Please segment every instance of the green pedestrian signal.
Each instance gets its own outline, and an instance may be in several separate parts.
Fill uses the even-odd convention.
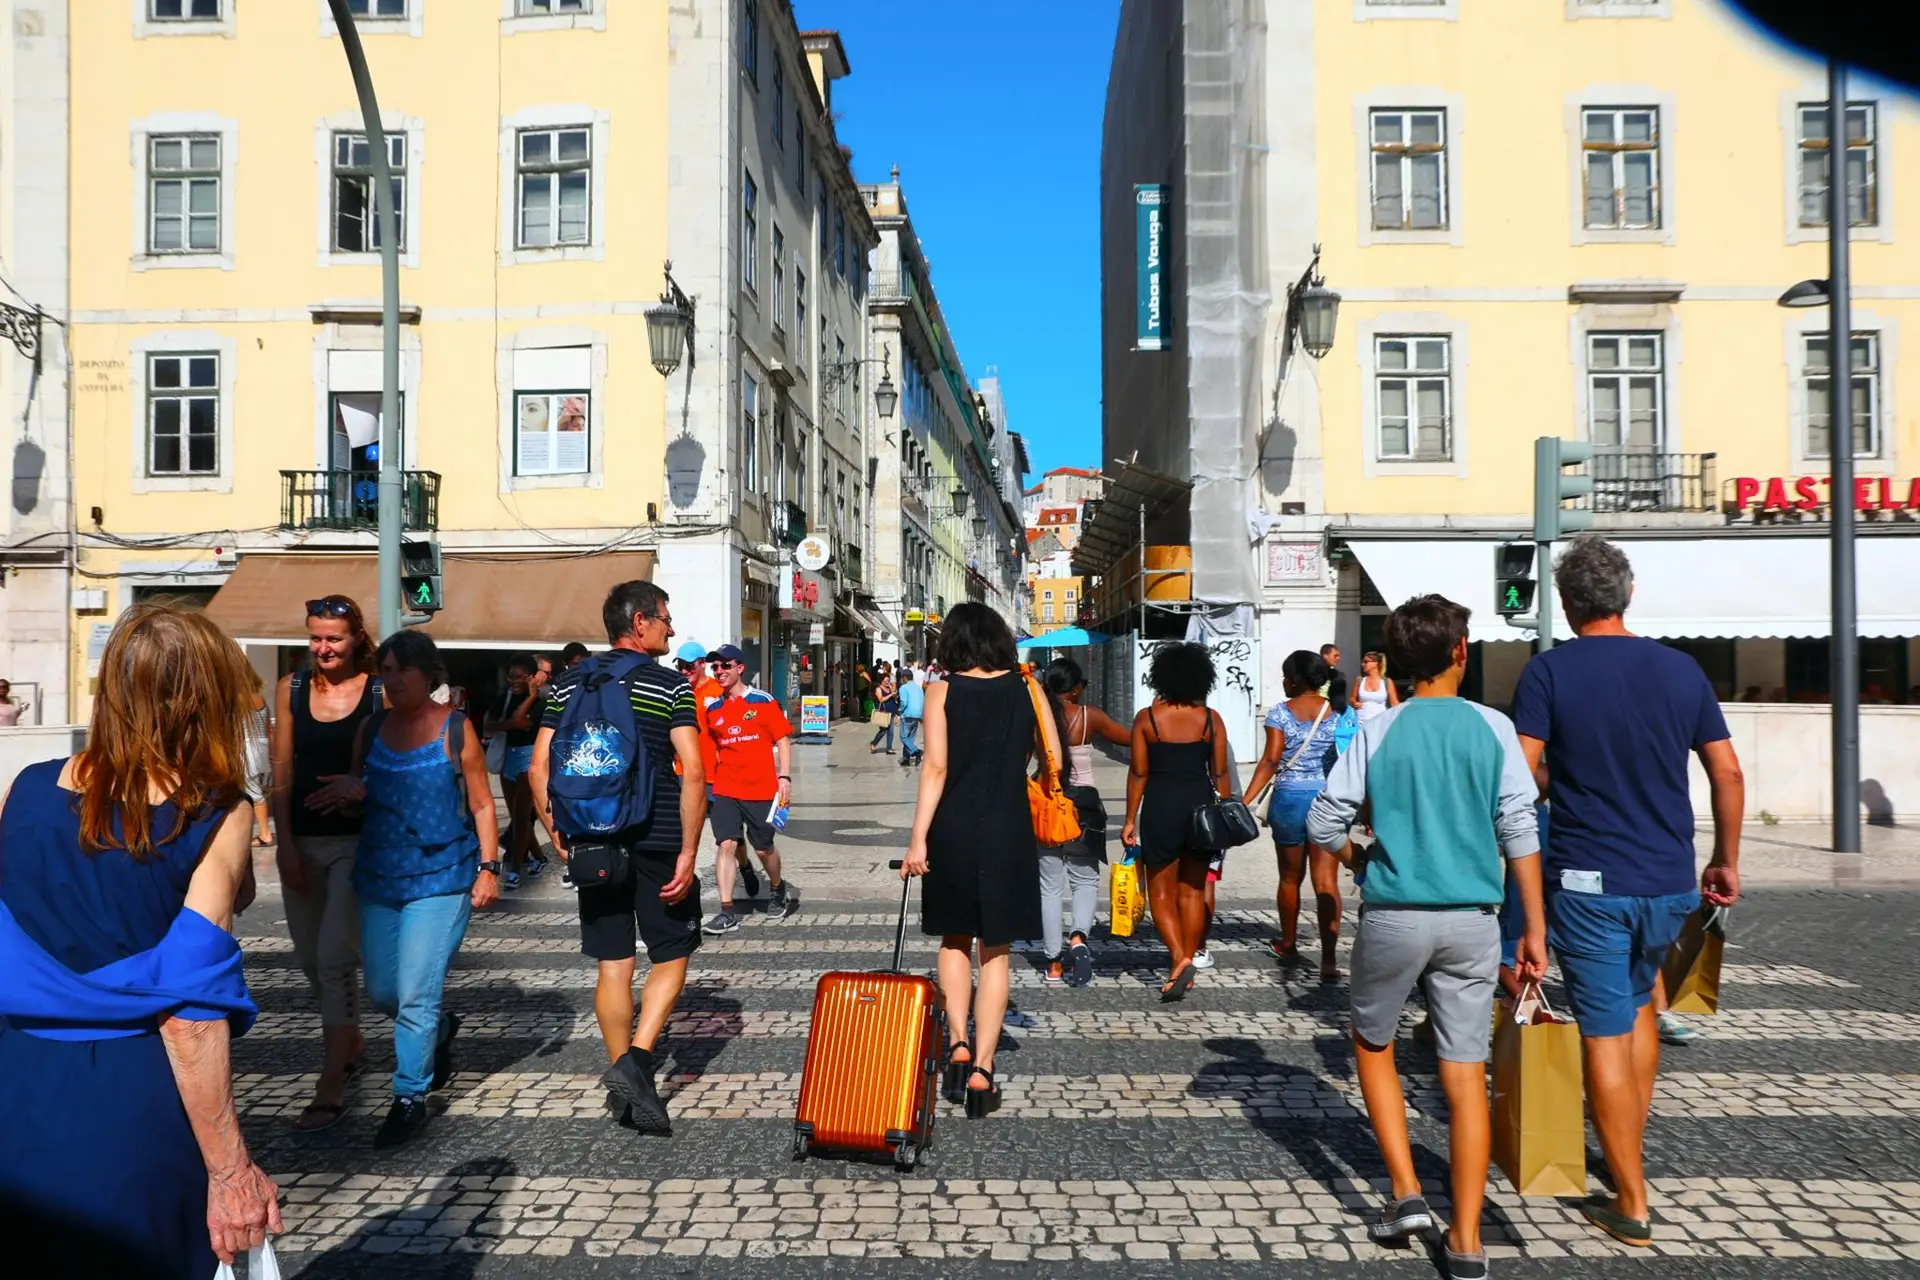
[[[434,602],[434,593],[431,583],[426,581],[420,581],[415,588],[413,602],[416,607],[431,606]]]
[[[1496,592],[1497,612],[1509,620],[1523,617],[1531,611],[1535,598],[1537,585],[1532,576],[1536,550],[1530,542],[1502,543],[1496,550]]]
[[[401,546],[401,584],[402,596],[408,608],[419,613],[430,614],[443,609],[443,591],[441,553],[437,543],[429,540],[403,540]]]

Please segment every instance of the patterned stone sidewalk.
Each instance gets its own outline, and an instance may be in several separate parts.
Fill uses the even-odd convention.
[[[1379,1189],[1351,1180],[1032,1181],[784,1179],[437,1178],[279,1174],[287,1231],[277,1248],[293,1255],[319,1250],[428,1255],[452,1252],[510,1255],[691,1258],[895,1258],[1118,1262],[1132,1260],[1369,1262],[1408,1255],[1367,1242],[1363,1216],[1378,1200]],[[1907,1265],[1920,1261],[1920,1183],[1692,1178],[1653,1180],[1652,1198],[1663,1227],[1653,1252],[1675,1258],[1870,1261]],[[1519,1198],[1497,1185],[1490,1190],[1484,1233],[1492,1259],[1607,1259],[1635,1252],[1596,1235],[1566,1202]],[[1437,1213],[1447,1213],[1444,1188],[1428,1188]]]

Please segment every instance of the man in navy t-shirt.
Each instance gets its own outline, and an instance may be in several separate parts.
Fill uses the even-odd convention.
[[[1544,758],[1552,816],[1545,867],[1550,946],[1559,957],[1572,1010],[1582,1032],[1588,1099],[1618,1195],[1587,1200],[1582,1210],[1595,1225],[1628,1244],[1651,1244],[1641,1147],[1660,1054],[1652,995],[1662,962],[1702,896],[1715,905],[1730,905],[1739,895],[1738,859],[1745,783],[1714,691],[1693,657],[1628,631],[1622,618],[1632,596],[1632,568],[1621,550],[1593,534],[1574,538],[1556,566],[1556,585],[1577,641],[1537,656],[1527,665],[1514,696],[1513,717],[1523,750],[1537,775]],[[1711,784],[1715,838],[1713,858],[1694,888],[1694,816],[1689,796],[1688,755],[1699,755]]]

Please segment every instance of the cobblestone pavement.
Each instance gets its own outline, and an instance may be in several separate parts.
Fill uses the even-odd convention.
[[[287,1126],[311,1094],[319,1021],[287,945],[271,874],[240,928],[262,1020],[234,1051],[238,1103],[252,1147],[285,1192],[284,1271],[305,1277],[573,1277],[651,1274],[896,1276],[931,1260],[942,1276],[1271,1275],[1320,1277],[1436,1275],[1423,1250],[1371,1246],[1362,1225],[1382,1174],[1353,1077],[1344,985],[1322,986],[1313,970],[1284,970],[1263,951],[1273,928],[1271,858],[1251,853],[1230,868],[1212,948],[1217,962],[1183,1006],[1151,999],[1168,960],[1154,937],[1096,938],[1097,982],[1082,990],[1043,987],[1037,943],[1015,956],[1015,1006],[1000,1053],[1006,1105],[981,1123],[943,1105],[931,1151],[914,1173],[828,1155],[792,1162],[789,1137],[813,986],[822,971],[887,963],[898,891],[875,833],[905,827],[911,779],[844,747],[799,753],[805,832],[790,860],[804,909],[779,923],[749,913],[743,932],[705,946],[662,1050],[674,1136],[643,1138],[613,1123],[596,1080],[604,1066],[570,897],[562,885],[538,880],[475,921],[448,987],[448,1006],[463,1016],[456,1075],[423,1139],[395,1152],[371,1151],[391,1068],[391,1023],[369,1019],[370,1068],[350,1086],[348,1119],[327,1132],[297,1137]],[[1518,1197],[1497,1172],[1490,1185],[1485,1229],[1497,1276],[1904,1276],[1920,1274],[1920,903],[1902,832],[1881,863],[1842,877],[1807,845],[1750,851],[1748,901],[1734,913],[1720,1016],[1688,1019],[1708,1037],[1667,1053],[1648,1141],[1659,1241],[1649,1256],[1595,1236],[1566,1201]],[[1408,1037],[1417,1009],[1403,1021],[1400,1056],[1418,1164],[1437,1208],[1446,1213],[1445,1114],[1432,1056]],[[925,972],[934,952],[913,928],[906,966]]]

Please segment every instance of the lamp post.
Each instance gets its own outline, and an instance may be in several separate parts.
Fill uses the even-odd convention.
[[[683,349],[690,369],[694,368],[695,303],[678,285],[671,274],[671,260],[664,262],[665,286],[658,302],[645,312],[650,346],[651,362],[663,377],[670,376],[678,367]]]
[[[858,375],[858,371],[864,364],[881,363],[884,369],[874,392],[875,409],[882,420],[892,419],[899,398],[898,391],[890,376],[890,358],[884,354],[882,357],[859,357],[843,361],[824,363],[819,370],[821,391],[831,393]]]
[[[1315,245],[1312,258],[1297,282],[1288,287],[1285,325],[1289,340],[1282,348],[1290,346],[1291,337],[1296,334],[1307,354],[1317,360],[1324,357],[1332,348],[1341,298],[1339,293],[1327,287],[1319,271],[1320,246]]]
[[[1859,663],[1855,569],[1855,527],[1849,247],[1850,229],[1849,186],[1846,159],[1846,72],[1841,62],[1829,62],[1828,139],[1829,276],[1826,281],[1804,280],[1791,287],[1777,301],[1787,307],[1829,306],[1828,379],[1831,625],[1830,660],[1833,823],[1832,840],[1834,852],[1860,852],[1859,699]]]

